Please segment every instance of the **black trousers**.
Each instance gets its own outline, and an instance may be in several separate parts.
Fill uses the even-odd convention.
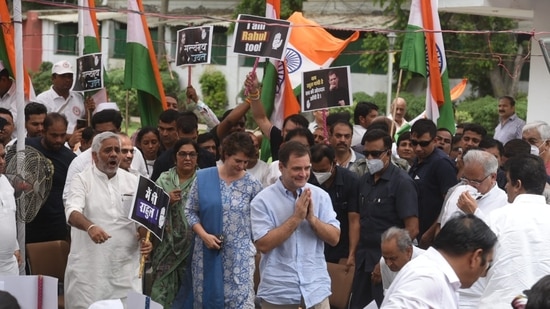
[[[349,309],[363,309],[367,305],[374,299],[379,307],[381,306],[383,299],[383,288],[382,283],[376,284],[371,283],[371,276],[372,272],[366,272],[362,266],[361,268],[356,269],[353,282]]]

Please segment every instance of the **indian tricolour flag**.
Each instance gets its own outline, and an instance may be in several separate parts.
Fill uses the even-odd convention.
[[[281,129],[283,121],[287,116],[300,112],[300,106],[289,83],[288,74],[284,61],[270,59],[266,64],[263,80],[263,86],[261,96],[264,107],[267,115],[270,115],[270,119],[273,125]],[[266,17],[276,19],[280,19],[280,0],[266,0]]]
[[[303,72],[328,68],[332,63],[347,46],[351,42],[356,41],[359,37],[359,31],[354,32],[351,36],[344,40],[335,37],[315,22],[304,17],[301,12],[294,12],[288,19],[292,24],[292,30],[287,48],[286,57],[285,57],[292,87],[294,89],[300,86]]]
[[[100,39],[98,25],[96,15],[95,0],[79,0],[79,5],[81,9],[79,11],[81,24],[81,28],[80,32],[83,36],[84,46],[83,45],[82,55],[97,53],[101,53],[100,43]]]
[[[127,44],[126,47],[125,72],[125,85],[126,89],[133,88],[137,90],[138,104],[142,126],[152,125],[156,125],[158,121],[158,117],[162,111],[166,109],[166,102],[157,61],[145,15],[143,13],[143,6],[141,0],[128,0]]]
[[[14,27],[6,1],[0,1],[0,22],[1,26],[0,35],[0,59],[2,59],[3,65],[8,71],[9,75],[17,81],[24,80],[24,92],[25,100],[30,101],[34,99],[35,95],[31,80],[26,70],[24,69],[24,74],[23,79],[18,79],[16,75],[16,58],[14,40]]]
[[[80,56],[95,53],[101,53],[101,43],[96,15],[95,0],[79,0],[79,21],[80,33],[83,37],[82,40],[83,48],[82,46]],[[101,90],[93,91],[94,99],[101,97],[107,101],[107,93],[106,88],[102,88]],[[104,84],[108,80],[106,72],[103,72],[103,78]],[[104,102],[96,102],[97,105]],[[101,94],[95,94],[99,92]]]
[[[423,76],[428,78],[428,83],[426,99],[426,117],[437,123],[438,127],[444,127],[455,133],[454,117],[450,95],[446,58],[437,6],[437,1],[429,0],[412,0],[410,14],[405,39],[403,44],[400,67],[409,71],[415,72]]]
[[[271,60],[267,63],[264,75],[261,97],[266,113],[270,118],[272,125],[282,129],[283,120],[289,116],[300,112],[300,105],[296,97],[300,93],[301,77],[302,72],[324,68],[328,68],[334,60],[346,47],[348,43],[356,40],[359,36],[359,32],[356,32],[345,41],[334,37],[319,25],[313,21],[306,19],[300,12],[296,12],[287,20],[292,23],[292,27],[284,61]],[[280,0],[266,0],[266,17],[279,19],[280,15]],[[266,160],[270,153],[265,142],[262,146],[262,159]]]

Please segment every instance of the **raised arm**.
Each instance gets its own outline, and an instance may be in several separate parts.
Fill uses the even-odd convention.
[[[240,104],[231,111],[219,124],[216,129],[216,134],[221,142],[231,131],[231,128],[235,126],[245,115],[248,110],[250,109],[250,105],[245,102]]]
[[[189,85],[186,90],[186,97],[194,104],[184,104],[185,108],[193,112],[203,123],[207,125],[209,131],[210,130],[219,124],[219,120],[213,111],[203,102],[199,99],[193,86]]]
[[[245,86],[248,90],[247,102],[249,102],[253,117],[265,137],[269,138],[272,126],[272,124],[268,118],[263,107],[262,103],[260,99],[260,95],[259,82],[255,72],[250,72],[247,76],[245,83]]]

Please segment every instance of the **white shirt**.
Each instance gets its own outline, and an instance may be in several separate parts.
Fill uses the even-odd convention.
[[[431,247],[426,252],[408,263],[403,267],[388,290],[382,304],[381,309],[388,309],[392,308],[409,309],[424,308],[445,309],[458,308],[458,290],[461,285],[458,277],[445,258],[435,248]]]
[[[63,202],[67,199],[71,182],[75,175],[85,170],[89,166],[93,165],[92,152],[91,147],[76,157],[71,163],[69,167],[67,172],[67,176],[63,193]],[[131,164],[130,168],[135,171],[144,176],[144,177],[148,177],[147,170],[141,151],[134,147],[134,157]]]
[[[277,161],[273,161],[269,166],[269,170],[267,175],[266,176],[267,186],[268,186],[275,183],[279,178],[281,175],[281,173],[279,167],[279,160],[275,160]]]
[[[353,125],[353,133],[351,145],[353,147],[359,145],[361,145],[361,141],[363,137],[367,130],[363,127],[360,125],[357,124]]]
[[[349,169],[351,165],[355,162],[360,158],[362,158],[357,155],[357,152],[352,149],[349,149],[350,153],[351,152],[349,161],[348,161],[346,165],[342,165],[338,164],[340,166],[344,168]],[[361,155],[363,158],[365,157]]]
[[[508,204],[506,193],[495,184],[491,190],[490,190],[477,201],[477,208],[474,215],[485,221],[487,216],[494,210]],[[468,185],[459,185],[454,190],[446,201],[439,221],[442,227],[453,217],[459,214],[465,213],[457,206],[458,199],[461,194],[466,191],[477,191],[476,189]]]
[[[263,188],[267,187],[270,183],[267,182],[267,178],[270,172],[270,166],[265,162],[261,160],[258,160],[258,161],[254,167],[250,169],[247,169],[247,173],[248,172],[256,179],[261,182]]]
[[[395,272],[390,269],[387,265],[385,261],[384,257],[381,257],[380,262],[380,267],[383,286],[383,287],[385,294],[399,272]],[[425,250],[422,249],[415,246],[412,246],[413,250],[412,254],[411,261],[417,257],[423,254],[424,254]]]
[[[474,214],[478,217],[485,221],[491,212],[508,204],[506,193],[495,184],[492,189],[480,198],[477,202],[478,207]],[[459,289],[459,307],[462,309],[477,309],[479,305],[479,301],[485,287],[485,277],[480,277],[470,288],[464,289]],[[446,202],[440,218],[441,228],[453,217],[464,212],[457,206],[458,198],[463,191],[477,191],[476,189],[468,185],[458,185],[450,195]]]
[[[1,239],[0,244],[0,275],[19,275],[19,267],[16,259],[13,253],[20,248],[17,241],[16,212],[16,205],[14,195],[14,190],[8,180],[4,175],[0,175],[0,235]]]
[[[495,247],[493,264],[487,275],[487,283],[478,308],[508,308],[512,299],[526,289],[530,289],[532,285],[545,275],[550,274],[550,206],[546,204],[544,195],[520,194],[515,199],[513,203],[493,211],[487,219],[488,224],[498,237],[498,241]]]
[[[77,119],[84,119],[86,112],[83,96],[79,92],[70,91],[69,95],[67,99],[59,95],[52,87],[48,90],[43,92],[36,97],[36,101],[45,105],[48,112],[57,112],[66,116],[68,122],[67,133],[72,134],[76,126]]]
[[[138,277],[140,254],[140,248],[137,236],[137,224],[128,218],[138,181],[137,177],[121,169],[117,170],[116,175],[110,179],[94,166],[89,166],[85,171],[74,176],[65,206],[65,212],[67,220],[74,211],[79,212],[111,236],[108,240],[101,244],[96,244],[90,237],[86,231],[75,228],[71,228],[71,246],[65,274],[65,301],[73,308],[86,308],[96,301],[107,299],[125,298],[129,290],[141,291],[141,281]]]
[[[393,119],[393,116],[391,114],[386,117],[392,120],[394,120],[394,121],[396,127],[395,132],[398,132],[401,128],[402,127],[410,122],[406,121],[403,117],[402,123],[401,124],[397,123],[398,122]]]

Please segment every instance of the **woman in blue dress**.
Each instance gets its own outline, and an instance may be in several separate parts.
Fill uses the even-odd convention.
[[[222,165],[198,171],[197,176],[190,190],[184,213],[195,234],[195,241],[191,265],[193,292],[192,308],[209,308],[216,309],[223,308],[254,309],[254,300],[253,279],[255,264],[254,258],[256,250],[252,240],[250,216],[250,202],[261,189],[261,183],[245,171],[247,163],[256,153],[251,137],[247,133],[237,132],[226,137],[222,143]]]

